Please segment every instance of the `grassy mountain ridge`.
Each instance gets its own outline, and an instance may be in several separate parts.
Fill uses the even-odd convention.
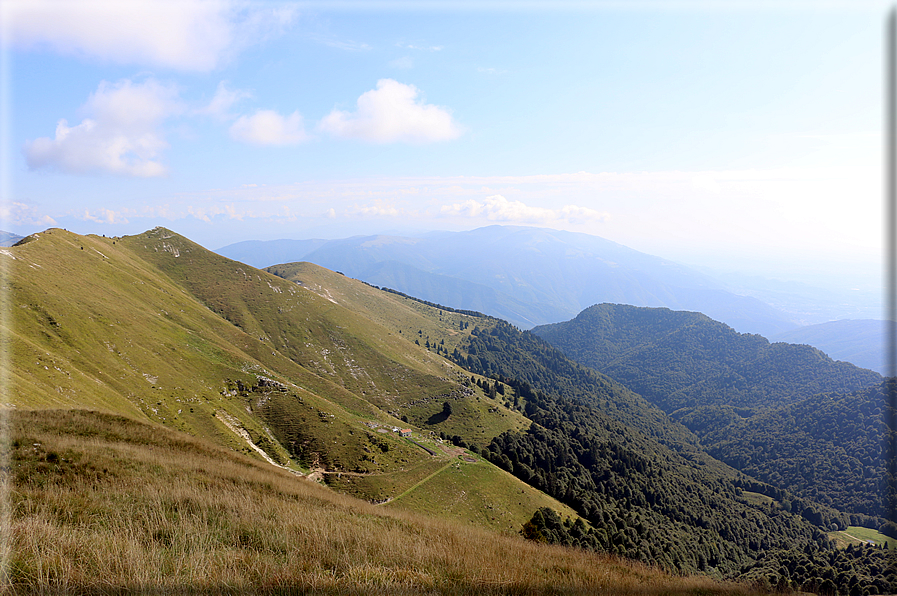
[[[160,229],[127,238],[82,237],[60,230],[48,230],[3,254],[12,269],[6,294],[14,315],[10,321],[13,403],[16,407],[89,407],[161,423],[256,456],[246,437],[275,461],[308,472],[313,468],[325,477],[344,471],[412,477],[414,468],[429,466],[434,457],[390,433],[376,432],[403,423],[388,410],[425,420],[449,397],[474,392],[460,383],[456,367],[408,340],[299,285],[220,257],[169,231]],[[497,405],[474,402],[460,408],[447,428],[457,424],[478,426],[482,436],[521,427],[526,420]],[[525,505],[499,499],[493,506],[506,508],[508,515],[487,525],[504,529],[521,524],[534,506],[559,503],[533,493]],[[519,481],[495,469],[495,482],[512,492]],[[366,499],[395,497],[378,486],[375,494],[353,491]],[[436,459],[446,462],[458,457],[442,452]],[[407,482],[393,482],[397,491],[408,489]],[[429,398],[439,403],[409,405]]]

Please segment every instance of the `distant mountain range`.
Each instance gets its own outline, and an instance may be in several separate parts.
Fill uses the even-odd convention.
[[[849,362],[861,367],[873,370],[881,374],[885,374],[886,364],[885,348],[886,344],[886,334],[884,322],[880,320],[863,319],[859,320],[840,320],[802,327],[770,336],[770,341],[812,345],[835,359]]]
[[[388,236],[360,236],[336,240],[289,240],[240,242],[216,250],[220,254],[260,268],[282,263],[308,261],[378,286],[389,287],[417,297],[456,308],[475,310],[504,319],[523,329],[573,318],[582,310],[596,303],[608,302],[702,312],[743,332],[771,335],[792,329],[798,325],[789,315],[755,298],[726,291],[724,284],[707,275],[665,259],[639,252],[598,236],[530,227],[491,226],[464,232],[440,232],[418,237]]]
[[[12,233],[0,230],[0,246],[12,246],[18,242],[23,239],[23,237]]]

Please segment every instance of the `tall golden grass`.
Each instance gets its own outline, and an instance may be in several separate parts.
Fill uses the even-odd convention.
[[[11,550],[4,576],[6,590],[37,592],[108,593],[124,591],[198,592],[432,594],[753,594],[747,586],[718,583],[704,577],[677,577],[628,561],[561,547],[553,547],[442,520],[381,508],[341,495],[292,474],[180,434],[116,416],[72,410],[10,413],[10,525],[5,529]]]

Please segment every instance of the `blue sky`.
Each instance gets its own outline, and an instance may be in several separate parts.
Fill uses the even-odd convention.
[[[646,252],[691,264],[725,267],[796,280],[810,271],[870,287],[878,283],[882,240],[882,39],[885,2],[822,3],[669,2],[473,3],[285,3],[5,0],[1,5],[3,26],[3,229],[24,234],[55,226],[83,233],[122,235],[164,225],[212,249],[242,240],[467,229],[494,224],[541,226],[596,234]]]

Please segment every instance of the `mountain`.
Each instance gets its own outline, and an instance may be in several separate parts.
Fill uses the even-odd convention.
[[[809,346],[770,342],[761,336],[741,333],[700,313],[614,304],[599,304],[586,309],[571,321],[538,327],[533,332],[561,350],[571,358],[611,377],[630,388],[678,419],[689,417],[696,433],[708,432],[692,415],[703,408],[725,407],[744,412],[790,404],[823,392],[843,392],[861,389],[880,382],[880,374],[843,362],[836,362],[818,350]]]
[[[321,482],[343,495],[324,507],[334,514],[304,535],[293,518],[283,517],[286,530],[308,537],[306,550],[380,552],[382,543],[367,528],[417,527],[415,536],[428,536],[430,526],[407,520],[424,513],[449,524],[515,537],[592,549],[674,571],[738,579],[771,557],[810,557],[834,551],[824,532],[859,522],[874,526],[876,517],[848,514],[750,478],[708,455],[695,435],[648,400],[612,378],[572,361],[542,339],[493,317],[442,306],[388,291],[308,263],[285,264],[263,271],[214,253],[162,227],[121,239],[81,236],[54,229],[28,237],[2,254],[11,274],[2,280],[10,316],[0,320],[6,341],[8,404],[20,411],[39,410],[43,426],[15,412],[16,505],[12,514],[17,576],[25,588],[51,576],[32,570],[52,568],[59,588],[86,590],[88,578],[74,581],[80,566],[58,566],[70,552],[104,561],[95,529],[115,553],[160,552],[140,569],[177,575],[212,553],[259,563],[247,586],[289,587],[295,576],[280,570],[292,547],[264,530],[285,514],[279,501],[307,503],[281,481],[247,473],[209,471],[219,465],[232,470],[236,459],[212,454],[212,446],[237,452],[292,482]],[[433,590],[447,592],[481,584],[508,592],[495,570],[446,579],[441,567],[409,562],[406,551],[390,551],[386,559],[326,556],[306,569],[313,578],[319,569],[357,589],[397,585],[414,574],[441,578]],[[197,490],[237,498],[246,519],[197,495]],[[62,545],[63,551],[23,550],[33,535]],[[537,594],[540,580],[531,575],[513,590]],[[434,529],[433,543],[466,544]],[[103,494],[109,495],[112,513],[90,505]],[[138,517],[121,532],[119,510]],[[114,566],[103,570],[103,585],[114,585]],[[260,486],[276,500],[254,502]],[[172,487],[164,478],[168,465],[179,480]],[[572,561],[557,568],[579,577]],[[184,452],[183,460],[172,463],[171,449]],[[615,591],[590,584],[579,591]],[[111,538],[133,539],[132,548]],[[186,527],[193,543],[181,542]]]
[[[863,319],[859,320],[839,320],[806,326],[776,334],[770,337],[770,341],[812,345],[835,359],[849,362],[862,368],[866,368],[885,375],[886,363],[885,348],[887,341],[885,323],[880,320]]]
[[[390,287],[426,300],[501,317],[523,329],[567,319],[595,302],[613,302],[701,311],[742,331],[770,334],[795,327],[789,317],[757,299],[728,292],[713,278],[668,260],[648,255],[596,236],[538,228],[506,226],[491,226],[465,232],[439,232],[420,237],[361,236],[338,240],[244,242],[219,249],[218,253],[262,267],[290,261],[308,261],[379,286]]]
[[[23,239],[23,237],[12,233],[0,230],[0,246],[12,246],[18,242]]]
[[[564,351],[571,358],[604,373],[644,396],[701,437],[701,442],[709,454],[756,479],[842,511],[881,516],[885,515],[879,483],[884,474],[883,442],[885,434],[886,385],[877,373],[833,360],[811,346],[769,342],[761,336],[741,334],[701,314],[607,304],[590,307],[568,322],[535,328],[533,332]]]
[[[729,426],[715,430],[704,441],[710,453],[751,476],[775,486],[787,486],[792,492],[845,511],[884,516],[882,481],[886,476],[885,457],[883,451],[888,405],[888,393],[895,390],[892,380],[890,387],[884,383],[850,393],[823,393],[787,406],[771,409],[747,418],[737,417]]]
[[[446,465],[459,455],[427,435],[420,439],[435,455],[398,437],[390,429],[405,425],[400,417],[427,418],[447,400],[460,402],[453,417],[434,427],[454,434],[467,427],[469,440],[486,440],[498,432],[527,426],[530,422],[469,388],[470,375],[405,338],[425,326],[455,325],[466,316],[452,313],[434,321],[414,313],[413,302],[317,268],[305,287],[222,257],[160,227],[140,235],[121,238],[85,237],[54,229],[30,237],[5,254],[13,270],[5,289],[15,316],[6,329],[12,350],[9,371],[12,404],[28,408],[90,408],[164,425],[331,482],[360,478],[346,490],[367,500],[397,499],[429,507],[427,496],[456,472]],[[564,507],[494,467],[477,460],[466,464],[497,487],[489,504],[505,513],[483,519],[478,495],[439,512],[457,518],[477,514],[478,523],[513,534],[538,506]],[[354,294],[376,293],[380,310],[395,313],[399,322],[385,326],[358,315],[353,308],[341,305],[341,283],[350,285]],[[446,336],[446,346],[464,334]]]

